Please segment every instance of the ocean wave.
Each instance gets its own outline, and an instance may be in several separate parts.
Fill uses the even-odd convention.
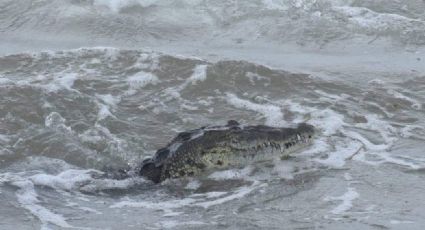
[[[421,35],[425,29],[423,14],[425,8],[422,2],[415,0],[400,2],[390,0],[380,5],[387,5],[379,10],[374,2],[358,0],[353,1],[331,0],[303,1],[299,0],[281,1],[274,0],[260,1],[212,1],[208,0],[190,1],[146,0],[96,0],[94,1],[74,1],[64,2],[60,1],[38,2],[34,4],[29,1],[5,1],[2,5],[3,11],[0,31],[6,35],[16,35],[30,33],[38,34],[45,39],[49,37],[54,38],[73,37],[77,40],[98,40],[100,44],[107,41],[119,44],[140,44],[155,40],[170,41],[192,41],[203,42],[212,40],[227,44],[248,44],[260,41],[279,44],[291,42],[304,46],[320,47],[346,40],[362,44],[390,40],[406,45],[423,45],[425,41]],[[358,38],[362,38],[359,43]]]
[[[310,208],[315,205],[325,220],[337,220],[349,214],[361,218],[373,211],[361,202],[374,188],[364,189],[363,183],[357,183],[351,178],[376,168],[404,177],[405,171],[419,173],[425,166],[424,158],[417,154],[424,129],[422,84],[422,78],[407,79],[394,82],[375,80],[359,84],[341,80],[332,80],[308,74],[294,73],[246,61],[228,60],[211,61],[150,51],[97,47],[70,50],[22,53],[0,57],[0,129],[6,131],[0,137],[2,160],[0,164],[0,194],[34,215],[44,227],[74,227],[88,225],[77,220],[131,210],[130,218],[144,216],[149,218],[150,227],[203,225],[216,226],[217,220],[205,214],[217,210],[226,212],[235,208],[242,216],[255,211],[244,207],[252,205],[252,199],[261,204],[297,199],[297,206],[289,211],[308,217]],[[106,168],[129,168],[135,170],[143,158],[151,155],[181,131],[208,125],[225,124],[228,119],[234,119],[243,124],[265,124],[277,126],[288,126],[301,122],[308,122],[316,127],[318,135],[312,146],[286,161],[261,162],[242,169],[231,169],[207,173],[196,178],[168,180],[157,186],[139,177],[118,180],[105,177]],[[201,223],[194,223],[184,218],[187,213],[193,215],[204,214]],[[319,194],[319,198],[307,204],[304,196],[313,197]],[[350,171],[350,179],[337,172]],[[182,220],[182,225],[176,225],[175,220]],[[65,204],[58,204],[55,200],[62,200]],[[330,193],[336,186],[338,191]]]

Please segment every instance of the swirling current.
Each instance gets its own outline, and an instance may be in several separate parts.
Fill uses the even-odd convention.
[[[421,229],[425,224],[425,201],[422,194],[425,188],[425,64],[425,2],[417,0],[402,1],[330,0],[304,1],[300,0],[224,1],[111,0],[27,1],[0,0],[0,202],[0,229]],[[271,126],[287,126],[302,122],[314,125],[319,132],[313,144],[285,160],[255,163],[245,167],[205,173],[199,176],[168,180],[156,185],[138,176],[119,180],[102,176],[105,170],[136,167],[180,132],[208,125],[224,125],[229,119],[244,124],[263,124]]]

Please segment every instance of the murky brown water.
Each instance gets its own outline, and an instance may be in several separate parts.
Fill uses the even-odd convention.
[[[424,189],[425,105],[425,70],[421,64],[425,59],[423,55],[424,7],[421,1],[391,2],[371,1],[234,1],[229,2],[191,1],[160,1],[0,1],[0,53],[6,55],[0,57],[0,201],[0,229],[115,229],[119,228],[132,229],[373,229],[422,229],[425,203],[421,194]],[[283,126],[305,121],[317,127],[319,134],[313,145],[287,160],[250,165],[246,168],[207,173],[198,177],[173,180],[154,185],[140,178],[117,180],[101,178],[101,171],[108,167],[134,167],[164,145],[179,132],[207,125],[221,125],[231,118],[245,124],[260,124]],[[92,47],[100,45],[116,46],[121,48]],[[82,45],[90,48],[71,49]]]

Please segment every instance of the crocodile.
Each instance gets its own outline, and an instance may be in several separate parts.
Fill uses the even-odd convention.
[[[209,126],[179,133],[174,139],[163,148],[157,150],[153,157],[145,159],[142,163],[138,174],[156,183],[159,183],[169,178],[176,178],[197,175],[204,171],[211,169],[222,169],[232,167],[242,167],[248,164],[255,162],[275,159],[277,157],[285,158],[289,154],[311,144],[315,131],[314,126],[304,123],[300,123],[291,127],[274,127],[262,125],[254,125],[250,126],[242,125],[234,120],[229,120],[225,126]]]

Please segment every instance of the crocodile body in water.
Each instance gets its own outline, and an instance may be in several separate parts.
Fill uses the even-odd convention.
[[[175,178],[195,175],[208,169],[234,167],[240,167],[256,161],[270,160],[278,156],[283,157],[297,150],[310,144],[314,134],[314,127],[305,123],[301,123],[292,128],[280,128],[261,125],[251,126],[240,125],[237,121],[230,120],[226,126],[211,126],[180,133],[165,147],[158,150],[153,157],[143,161],[140,171],[140,175],[157,183],[169,178]]]

